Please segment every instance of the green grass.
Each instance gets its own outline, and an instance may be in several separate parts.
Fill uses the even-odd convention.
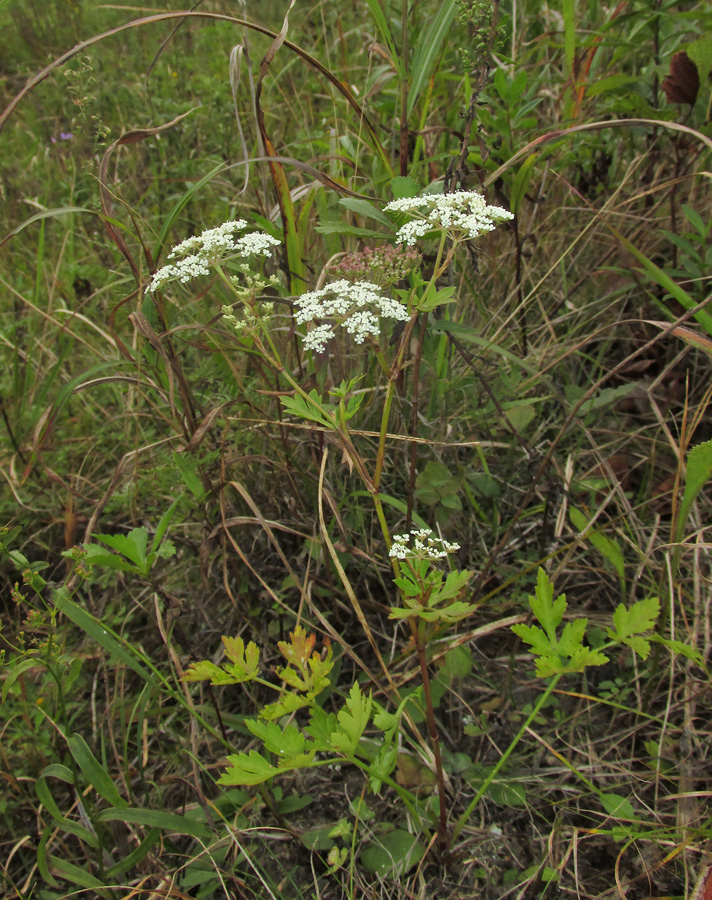
[[[705,70],[695,106],[668,103],[662,86],[674,55],[686,47],[700,69],[708,66],[711,17],[705,4],[559,5],[500,3],[494,32],[488,7],[435,2],[295,5],[278,48],[287,4],[201,4],[188,16],[77,2],[13,2],[0,5],[0,291],[0,401],[2,682],[0,879],[7,898],[157,896],[295,898],[602,896],[618,887],[630,896],[688,897],[705,868],[708,690],[709,379],[710,88]],[[294,324],[295,299],[331,281],[342,255],[392,245],[402,220],[382,209],[394,197],[419,193],[446,178],[517,215],[473,243],[419,240],[420,268],[385,291],[423,305],[428,281],[451,301],[412,318],[407,341],[385,319],[380,340],[358,344],[341,330],[322,357],[304,349],[305,326]],[[255,268],[267,278],[248,303],[274,302],[267,330],[237,336],[221,310],[243,302],[217,273],[150,294],[151,277],[178,242],[238,217],[283,243]],[[389,540],[424,525],[461,548],[428,572],[409,573],[388,557]],[[227,664],[222,635],[259,648],[259,674],[237,654],[238,684],[183,681],[193,663]],[[543,568],[568,605],[539,649],[530,598]],[[280,741],[318,752],[257,784],[242,783],[225,758],[278,765]],[[445,570],[465,575],[429,620],[423,612]],[[294,680],[310,659],[330,672],[313,696]],[[294,650],[299,627],[316,642]],[[269,724],[259,711],[283,703]]]

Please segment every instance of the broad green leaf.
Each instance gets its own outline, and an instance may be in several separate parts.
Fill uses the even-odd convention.
[[[599,797],[604,808],[607,814],[614,817],[631,820],[636,820],[635,812],[629,800],[622,796],[612,793],[601,793]]]
[[[127,801],[122,798],[110,776],[96,758],[82,736],[74,732],[67,740],[70,751],[78,766],[87,780],[102,798],[115,807],[121,807],[128,806]]]
[[[366,870],[382,877],[398,878],[406,874],[424,856],[424,850],[415,835],[401,829],[395,829],[385,834],[374,838],[362,852],[359,860]]]
[[[705,664],[703,656],[699,651],[689,645],[679,641],[665,638],[659,635],[651,635],[649,638],[650,641],[658,643],[664,646],[672,652],[678,654],[682,655],[691,660],[703,668]]]
[[[712,439],[691,449],[687,458],[685,486],[683,497],[679,510],[676,533],[676,539],[681,542],[686,521],[692,505],[700,492],[710,479],[712,475]]]
[[[397,176],[390,180],[390,186],[393,199],[411,198],[417,196],[420,192],[420,185],[414,179],[409,176]]]
[[[351,211],[366,218],[372,219],[384,225],[390,229],[392,225],[391,220],[382,211],[369,201],[364,199],[352,198],[347,197],[339,200],[339,204]]]
[[[146,527],[142,526],[131,530],[127,535],[116,534],[118,535],[92,534],[93,538],[100,541],[127,558],[144,572],[147,565],[147,549],[148,533]]]
[[[181,680],[185,682],[209,681],[214,685],[226,685],[235,683],[234,677],[218,666],[207,660],[191,663],[189,667],[183,673]]]
[[[538,568],[537,583],[535,596],[530,596],[529,603],[533,613],[546,632],[552,644],[556,643],[556,629],[561,622],[567,606],[565,595],[561,594],[554,602],[553,597],[554,585],[548,578],[544,569]]]

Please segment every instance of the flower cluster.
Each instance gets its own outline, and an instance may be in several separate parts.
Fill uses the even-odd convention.
[[[234,232],[242,230],[248,226],[246,220],[238,219],[204,231],[201,235],[188,238],[173,248],[167,257],[177,261],[161,268],[154,273],[149,290],[154,292],[164,287],[167,282],[176,279],[184,283],[197,276],[209,274],[209,267],[217,263],[238,256],[260,255],[268,257],[272,248],[280,244],[278,240],[263,232],[256,232],[235,237]]]
[[[368,282],[351,283],[345,280],[339,280],[319,290],[305,293],[295,299],[295,317],[297,324],[328,318],[339,317],[347,332],[353,335],[356,343],[363,343],[367,335],[379,336],[379,316],[407,322],[409,315],[406,307],[398,301],[383,296],[378,285]],[[334,336],[334,324],[323,323],[310,330],[304,340],[304,347],[322,353],[327,344]]]
[[[494,230],[496,224],[514,218],[512,213],[500,207],[488,205],[483,196],[476,192],[462,191],[448,194],[429,194],[411,198],[404,198],[390,202],[383,208],[387,211],[420,213],[420,217],[401,227],[396,236],[396,241],[413,246],[418,238],[433,230],[445,230],[458,237],[473,239],[484,233]]]
[[[398,560],[415,559],[424,559],[435,560],[445,558],[448,554],[460,550],[460,544],[452,543],[440,538],[433,537],[431,529],[419,529],[406,534],[393,536],[393,542],[389,552],[389,556]]]
[[[420,262],[420,253],[415,249],[386,245],[378,248],[366,248],[361,251],[348,254],[337,264],[329,268],[334,274],[352,281],[367,280],[382,286],[398,282],[405,278]]]

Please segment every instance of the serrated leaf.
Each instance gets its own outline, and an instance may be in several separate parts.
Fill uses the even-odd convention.
[[[338,728],[331,736],[331,742],[334,749],[348,756],[354,756],[359,742],[368,723],[372,707],[372,698],[370,694],[366,696],[362,694],[359,685],[355,682],[352,686],[344,707],[337,713]]]
[[[658,635],[651,635],[649,640],[661,644],[674,653],[682,655],[693,661],[698,665],[704,667],[704,659],[701,653],[697,650],[689,645],[677,640],[668,639]]]
[[[654,628],[660,612],[660,606],[658,597],[653,597],[636,602],[628,609],[623,603],[618,606],[613,616],[613,622],[615,629],[615,634],[608,630],[609,636],[614,639],[621,640],[635,634],[643,633]]]
[[[286,715],[290,715],[298,710],[303,708],[309,705],[311,701],[308,696],[303,696],[293,693],[286,693],[279,700],[274,703],[265,705],[260,711],[259,715],[261,719],[270,720],[274,720],[279,719]]]
[[[181,680],[185,682],[208,681],[215,685],[228,684],[232,684],[233,680],[225,671],[210,661],[205,660],[190,664],[181,677]]]
[[[332,713],[327,713],[321,707],[314,705],[310,711],[310,724],[305,728],[305,732],[314,739],[320,750],[331,749],[330,736],[336,730],[338,723],[336,715]]]
[[[250,732],[263,741],[265,748],[282,759],[290,759],[303,753],[306,748],[306,741],[305,736],[296,724],[290,723],[283,729],[277,723],[254,720],[246,720],[245,723]]]
[[[546,632],[552,645],[556,642],[555,630],[562,620],[567,606],[565,595],[561,594],[554,602],[553,597],[554,587],[543,568],[538,568],[537,583],[535,596],[529,596],[530,608],[539,622]]]
[[[92,534],[93,538],[100,541],[124,556],[144,571],[147,563],[147,552],[148,534],[147,529],[143,526],[132,530],[126,535],[116,534],[118,535]]]
[[[257,785],[269,780],[279,773],[279,769],[271,764],[255,750],[251,750],[248,754],[242,753],[228,756],[229,767],[219,780],[218,784],[229,786],[234,785]]]
[[[333,423],[324,407],[321,399],[315,389],[309,392],[309,396],[314,402],[310,403],[300,395],[296,395],[292,397],[284,396],[279,399],[285,411],[298,417],[309,421],[313,421],[328,427],[333,427]]]
[[[552,645],[544,632],[536,626],[529,626],[522,624],[515,624],[510,629],[523,641],[531,646],[536,654],[541,655],[545,655],[552,650]]]
[[[226,655],[232,664],[229,668],[230,673],[242,680],[253,678],[258,672],[259,662],[259,649],[254,642],[249,642],[246,647],[241,637],[234,638],[223,636],[222,640]]]

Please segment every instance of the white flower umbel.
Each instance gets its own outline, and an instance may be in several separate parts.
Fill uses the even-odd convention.
[[[390,557],[403,561],[409,559],[421,559],[434,560],[445,558],[448,554],[461,549],[459,544],[449,542],[441,538],[434,537],[430,529],[411,530],[410,534],[394,535],[392,544],[389,553]]]
[[[412,198],[404,198],[390,202],[384,207],[385,211],[418,213],[420,217],[399,228],[396,238],[396,242],[414,245],[417,239],[434,230],[447,231],[455,238],[463,238],[474,239],[487,232],[494,230],[497,224],[514,218],[512,213],[500,207],[488,205],[482,195],[476,192],[461,191],[447,194],[428,194]]]
[[[247,227],[246,220],[238,219],[204,231],[201,235],[188,238],[173,248],[167,257],[177,261],[163,267],[155,272],[149,287],[149,291],[157,291],[170,281],[175,280],[185,283],[197,276],[209,274],[210,266],[238,257],[255,256],[268,256],[274,246],[280,245],[280,241],[263,232],[255,232],[235,237],[234,232],[240,231]]]
[[[356,343],[363,343],[367,335],[379,336],[379,318],[389,318],[406,322],[410,318],[406,307],[399,302],[382,295],[380,286],[367,282],[352,282],[339,280],[319,290],[308,292],[295,299],[295,319],[298,324],[318,320],[338,318],[349,334],[353,334]],[[321,322],[304,337],[304,347],[321,353],[333,337],[335,324]]]

